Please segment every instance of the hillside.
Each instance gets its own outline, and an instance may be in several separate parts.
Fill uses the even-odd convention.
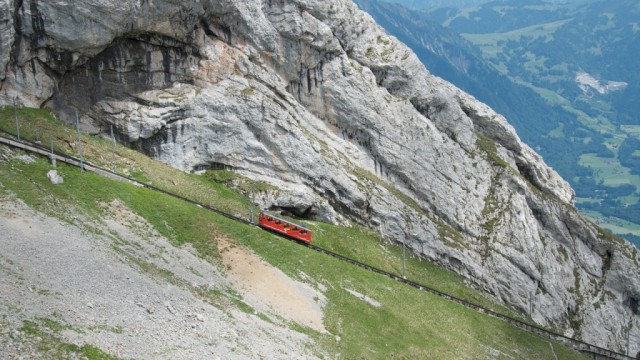
[[[349,0],[302,0],[187,2],[177,0],[88,2],[71,6],[65,2],[24,2],[12,7],[7,0],[0,0],[0,37],[5,45],[1,47],[0,104],[50,109],[61,124],[79,123],[82,132],[111,138],[111,128],[118,142],[177,169],[161,181],[181,189],[178,172],[223,171],[229,183],[245,183],[248,201],[243,209],[232,208],[230,214],[246,214],[250,205],[286,213],[308,221],[362,228],[395,244],[404,244],[407,253],[454,271],[468,283],[540,325],[568,336],[621,352],[628,336],[639,330],[640,256],[635,248],[584,219],[573,206],[574,190],[523,141],[505,118],[457,87],[431,74],[407,46],[388,34]],[[191,217],[176,218],[172,230],[191,229]],[[431,311],[426,309],[411,318],[425,322]],[[150,222],[162,233],[164,224],[160,217]],[[334,277],[322,285],[336,287],[341,279]],[[205,185],[196,197],[214,195]],[[371,328],[385,328],[382,319]],[[109,157],[107,149],[96,156]],[[6,109],[5,117],[11,118],[11,108]]]
[[[408,45],[432,73],[449,81],[490,106],[497,112],[505,116],[517,131],[522,140],[533,147],[566,179],[570,180],[579,159],[580,151],[587,151],[587,146],[574,150],[563,145],[565,138],[557,138],[553,146],[549,146],[549,139],[541,136],[557,129],[560,123],[576,123],[575,115],[558,105],[549,104],[535,90],[516,81],[499,71],[483,57],[483,53],[476,46],[454,30],[442,26],[430,18],[436,15],[418,12],[382,1],[372,0],[356,0],[358,6],[373,16],[388,32]],[[593,152],[600,148],[592,143]],[[544,119],[539,115],[544,112]]]
[[[536,149],[576,190],[579,208],[603,226],[637,243],[640,233],[640,170],[634,145],[638,140],[638,85],[640,81],[636,58],[640,52],[640,38],[637,34],[637,20],[640,10],[636,1],[598,1],[567,3],[555,3],[537,0],[488,2],[480,6],[458,9],[441,7],[421,13],[415,17],[442,25],[468,40],[482,51],[483,63],[495,69],[488,76],[482,70],[474,73],[483,83],[496,85],[498,95],[486,89],[472,88],[468,79],[457,79],[455,73],[445,71],[438,74],[466,89],[493,106],[508,117],[526,142]],[[491,97],[505,97],[506,104]],[[511,84],[504,85],[505,76]],[[527,90],[512,91],[514,87]],[[520,99],[513,101],[512,93]]]
[[[385,2],[390,3],[399,4],[407,8],[418,10],[428,10],[444,8],[467,9],[481,6],[488,3],[494,2],[496,0],[417,0],[385,0]],[[582,3],[590,0],[543,0],[547,3]]]
[[[64,178],[63,184],[53,185],[45,175],[52,167],[47,160],[0,146],[0,222],[2,253],[0,260],[2,305],[0,309],[0,357],[7,358],[28,355],[32,358],[66,358],[76,353],[89,359],[120,358],[346,358],[387,359],[391,357],[443,359],[511,357],[516,359],[545,358],[581,359],[585,357],[563,347],[513,328],[498,320],[352,266],[261,231],[232,221],[171,197],[59,164],[56,169]],[[87,161],[108,166],[184,196],[248,216],[248,199],[210,178],[229,179],[225,170],[190,176],[118,145],[112,158],[110,141],[83,136],[83,147]],[[342,228],[314,222],[304,222],[317,233],[315,243],[391,271],[401,272],[401,250],[360,227]],[[461,277],[411,256],[407,262],[407,277],[502,312],[512,312],[463,284]],[[36,129],[48,129],[42,142],[54,142],[56,150],[74,154],[74,129],[62,127],[43,111],[20,113],[31,125],[23,127],[22,136],[28,139],[44,134]],[[2,115],[0,125],[4,129],[11,128],[12,117]],[[258,185],[244,182],[243,190]],[[419,313],[429,313],[427,318],[415,318]]]

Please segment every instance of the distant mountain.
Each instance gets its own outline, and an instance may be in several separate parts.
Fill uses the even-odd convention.
[[[640,2],[633,0],[607,1],[592,1],[574,4],[555,4],[537,0],[521,1],[499,1],[487,3],[476,9],[442,9],[430,11],[423,16],[463,35],[482,50],[484,58],[504,75],[535,90],[551,104],[560,106],[573,113],[575,121],[547,119],[558,124],[558,129],[547,133],[533,143],[551,164],[570,181],[581,198],[579,208],[637,223],[640,221],[640,155],[637,151],[640,133]],[[555,154],[563,154],[566,150],[570,151],[572,164]],[[638,240],[640,226],[631,225],[636,234],[627,238]],[[625,227],[616,226],[620,232],[626,233]]]
[[[528,87],[516,83],[498,71],[484,59],[478,48],[457,33],[425,18],[424,14],[411,11],[400,5],[372,0],[355,0],[359,7],[371,14],[385,29],[412,48],[430,72],[455,84],[507,117],[518,130],[520,136],[530,144],[535,144],[540,133],[547,133],[557,127],[557,123],[539,121],[540,109],[544,109],[556,119],[570,121],[574,116],[558,106],[550,106],[534,91]]]
[[[539,0],[488,2],[477,9],[439,9],[421,13],[423,19],[437,22],[450,29],[462,34],[482,50],[484,58],[505,75],[528,85],[552,91],[570,101],[572,106],[593,118],[603,116],[616,125],[640,125],[640,118],[637,114],[640,109],[640,62],[636,60],[640,55],[640,2],[635,0],[605,1],[559,5]],[[585,83],[578,78],[581,74],[588,75],[592,82]]]
[[[633,146],[640,135],[640,63],[637,59],[640,55],[640,5],[637,1],[553,3],[539,0],[484,2],[480,6],[468,9],[446,8],[434,8],[438,1],[421,2],[428,11],[409,10],[398,4],[373,0],[356,0],[357,4],[372,15],[387,31],[409,45],[431,72],[455,84],[507,117],[523,140],[532,146],[575,188],[579,198],[578,206],[594,217],[609,216],[636,223],[640,217],[640,155]],[[616,227],[618,233],[625,234],[634,224],[625,223]],[[632,236],[627,237],[634,241],[640,233],[640,224]],[[411,6],[411,1],[397,1]]]
[[[466,8],[481,5],[490,1],[491,0],[427,0],[429,1],[421,0],[389,0],[386,2],[392,3],[396,3],[408,8],[417,9],[426,9],[443,7]]]
[[[460,9],[465,8],[470,8],[492,2],[494,0],[383,0],[388,3],[395,3],[411,9],[423,9],[446,8],[456,8]],[[547,3],[583,3],[590,0],[546,0]]]

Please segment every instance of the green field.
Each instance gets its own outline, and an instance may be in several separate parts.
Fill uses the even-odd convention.
[[[640,189],[640,176],[632,174],[629,169],[621,165],[617,159],[613,158],[605,158],[599,157],[593,154],[585,154],[581,156],[580,165],[593,169],[596,181],[601,182],[606,186],[615,187],[627,184],[633,185],[638,189]]]
[[[0,194],[13,194],[35,209],[98,233],[100,228],[80,224],[74,214],[81,213],[99,223],[104,209],[98,204],[118,199],[135,213],[143,217],[176,246],[190,242],[201,257],[215,264],[220,262],[214,238],[222,235],[253,250],[268,262],[293,278],[326,288],[325,327],[331,334],[324,334],[293,324],[292,328],[310,335],[331,358],[358,359],[543,359],[584,359],[588,358],[565,347],[513,327],[498,319],[477,313],[459,305],[345,263],[246,225],[241,224],[169,196],[125,183],[117,182],[65,165],[58,165],[57,171],[66,179],[62,185],[52,185],[45,176],[51,166],[45,158],[30,164],[11,157],[0,161]],[[134,175],[157,186],[229,212],[246,216],[251,205],[246,198],[209,177],[183,173],[121,146],[116,147],[115,160],[112,164],[111,141],[83,135],[84,158],[96,164],[115,167],[117,172]],[[374,232],[359,227],[343,228],[316,222],[305,222],[316,233],[315,243],[377,267],[400,273],[402,264],[401,248],[382,242]],[[410,256],[407,262],[407,277],[451,294],[511,315],[522,316],[497,303],[484,294],[465,285],[463,279],[451,272]],[[75,128],[59,125],[47,112],[40,110],[24,110],[19,114],[23,120],[22,138],[35,139],[36,134],[47,134],[39,140],[45,144],[53,141],[56,149],[74,154]],[[222,307],[220,296],[227,296],[233,300],[238,294],[210,294],[197,292],[200,296]],[[354,290],[379,302],[382,306],[377,309],[346,291]],[[5,114],[0,116],[0,128],[12,131],[14,118]]]
[[[636,236],[640,236],[640,224],[634,223],[613,217],[605,217],[601,214],[597,212],[593,211],[583,211],[580,213],[589,219],[596,224],[614,233],[619,234],[631,234]]]
[[[625,138],[629,136],[640,137],[640,125],[615,125],[605,114],[609,114],[613,111],[607,103],[594,101],[588,96],[582,95],[573,100],[566,98],[564,94],[552,89],[557,81],[573,81],[574,74],[565,63],[558,63],[548,70],[546,66],[547,58],[536,55],[526,48],[526,43],[538,38],[550,42],[553,38],[553,33],[570,20],[563,20],[544,24],[536,25],[502,33],[476,34],[462,34],[465,38],[480,48],[483,54],[498,70],[518,84],[528,87],[537,93],[551,106],[556,106],[575,116],[577,123],[570,126],[561,122],[557,127],[545,134],[540,134],[541,138],[554,139],[566,139],[567,146],[588,148],[589,143],[602,144],[613,153],[613,157],[604,157],[585,151],[576,155],[577,164],[572,167],[580,166],[591,170],[595,183],[613,189],[625,185],[632,185],[637,190],[632,194],[618,197],[602,193],[602,188],[594,188],[591,192],[583,191],[579,194],[584,198],[578,202],[594,200],[597,205],[604,199],[616,199],[622,206],[638,204],[640,200],[640,176],[632,174],[630,169],[622,165],[618,159],[618,149]],[[640,221],[636,222],[629,216],[624,220],[609,216],[594,216],[594,211],[584,213],[593,214],[589,217],[603,227],[621,235],[628,234],[636,234],[635,227]],[[590,113],[580,110],[580,103],[588,103],[598,112]],[[601,211],[606,212],[614,209],[620,211],[619,206],[608,204]],[[507,44],[510,41],[520,44],[514,48]],[[576,188],[585,189],[574,182]],[[634,155],[640,156],[640,149]],[[564,167],[568,164],[560,162]]]
[[[628,134],[636,137],[640,139],[640,125],[624,125],[620,126],[620,128],[622,131]]]
[[[553,22],[531,26],[507,32],[499,33],[477,34],[460,34],[466,39],[481,49],[483,54],[488,58],[494,58],[500,53],[504,51],[504,47],[507,41],[513,40],[516,41],[520,41],[523,37],[536,38],[543,37],[548,40],[552,38],[555,31],[570,20],[561,20]]]

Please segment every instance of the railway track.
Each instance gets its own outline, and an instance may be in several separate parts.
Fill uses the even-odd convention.
[[[271,232],[296,244],[327,255],[350,264],[386,277],[417,289],[459,304],[468,308],[500,319],[523,330],[570,347],[578,351],[591,355],[595,359],[633,360],[633,358],[617,352],[562,335],[497,312],[465,300],[442,292],[430,287],[402,277],[398,275],[375,267],[309,243],[300,242],[277,233]],[[120,175],[108,170],[65,154],[56,153],[37,144],[22,140],[18,141],[7,138],[6,136],[16,137],[15,135],[0,130],[0,143],[44,156],[73,166],[80,167],[87,171],[91,171],[115,180],[126,182],[173,197],[213,212],[232,220],[254,227],[259,228],[257,224],[243,218],[235,216],[210,206],[173,193],[169,191]]]

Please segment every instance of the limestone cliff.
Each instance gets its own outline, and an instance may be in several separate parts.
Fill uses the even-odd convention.
[[[471,96],[429,73],[409,49],[387,34],[349,0],[147,0],[135,1],[87,0],[80,4],[62,0],[0,0],[0,103],[11,104],[15,96],[22,105],[52,108],[64,122],[78,109],[86,132],[108,133],[110,124],[115,125],[120,141],[184,171],[207,168],[226,168],[273,184],[280,189],[252,195],[261,206],[285,209],[298,215],[343,224],[354,221],[380,230],[386,237],[405,242],[417,254],[459,272],[471,282],[513,306],[528,312],[530,297],[533,303],[532,319],[563,333],[622,352],[628,332],[639,335],[640,257],[633,246],[609,237],[583,219],[572,205],[573,189],[519,138],[507,121]]]

